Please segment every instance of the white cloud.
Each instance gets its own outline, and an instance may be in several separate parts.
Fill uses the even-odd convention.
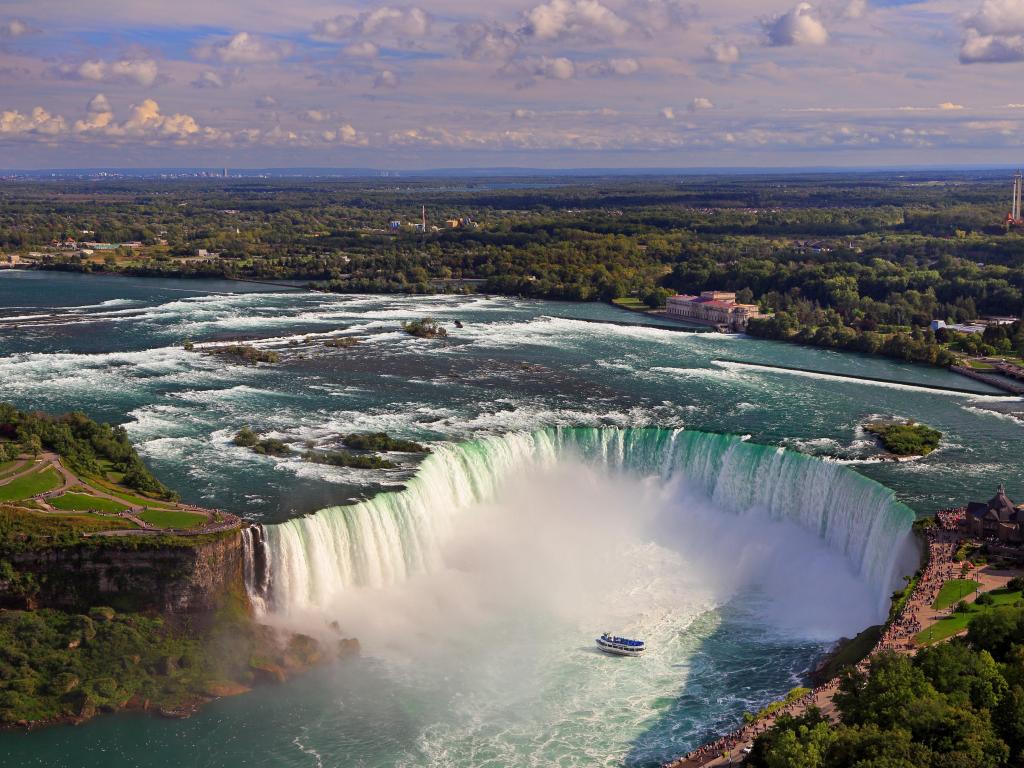
[[[362,136],[351,124],[345,123],[340,125],[337,129],[328,130],[321,132],[321,137],[324,141],[331,142],[339,142],[344,144],[366,146],[369,140]]]
[[[700,10],[697,4],[688,0],[634,0],[630,5],[631,17],[645,32],[649,37],[658,34],[672,28],[687,27],[690,21],[700,16]]]
[[[976,30],[983,35],[1001,35],[1024,34],[1024,3],[1019,0],[984,0],[978,10],[965,21],[965,26]]]
[[[196,55],[200,58],[215,58],[224,63],[241,64],[269,63],[284,59],[292,53],[294,47],[289,42],[272,40],[246,32],[239,32],[231,37],[220,41],[205,44],[196,49]]]
[[[706,50],[707,58],[717,63],[726,64],[734,64],[738,62],[740,58],[740,49],[734,44],[722,41],[714,41],[707,46]]]
[[[99,93],[90,100],[87,107],[87,111],[90,113],[106,113],[112,111],[110,103],[104,94]]]
[[[1015,62],[1024,60],[1024,35],[981,35],[976,29],[970,28],[966,30],[960,51],[959,58],[962,64],[985,63],[996,63]]]
[[[262,95],[255,100],[255,104],[258,108],[267,109],[276,107],[278,104],[277,100],[272,95]]]
[[[635,58],[613,58],[590,65],[587,69],[588,74],[599,77],[615,75],[620,76],[627,76],[635,74],[640,71],[640,64]]]
[[[384,6],[356,15],[348,15],[344,14],[314,22],[314,36],[327,39],[338,40],[368,35],[384,35],[397,38],[408,37],[414,38],[423,37],[429,34],[432,22],[430,15],[423,9],[416,7],[403,8]]]
[[[74,74],[83,79],[98,81],[102,81],[105,77],[107,72],[107,67],[105,62],[98,60],[90,60],[81,63],[78,67],[72,70],[70,74]]]
[[[659,115],[666,120],[671,121],[675,119],[675,110],[671,107],[664,107],[659,111]]]
[[[190,84],[197,88],[206,88],[219,89],[225,87],[225,82],[222,76],[218,73],[212,70],[205,70]]]
[[[543,57],[535,65],[534,72],[537,76],[549,79],[562,80],[571,79],[575,74],[575,66],[571,59],[564,57],[557,57],[555,58]]]
[[[688,106],[689,111],[700,111],[714,109],[715,105],[710,99],[703,97],[697,97],[692,100]]]
[[[519,36],[496,24],[492,25],[476,22],[457,25],[454,30],[462,56],[468,59],[482,61],[506,61],[512,58],[519,50],[521,43]]]
[[[0,24],[0,37],[7,38],[14,38],[29,34],[38,31],[22,20],[17,18],[13,18]]]
[[[629,30],[630,26],[628,22],[597,0],[550,0],[548,2],[534,7],[525,14],[524,25],[524,33],[541,40],[551,40],[569,37],[588,39],[610,39],[622,36]]]
[[[959,54],[960,62],[966,64],[1011,62],[1024,60],[1024,0],[984,0],[976,12],[964,20],[964,35]]]
[[[67,128],[64,118],[58,115],[53,115],[41,107],[36,107],[27,115],[15,110],[0,112],[0,135],[33,134],[43,136],[54,136],[63,132]]]
[[[156,81],[158,74],[158,68],[156,62],[151,59],[144,59],[140,60],[121,60],[110,63],[109,70],[111,79],[123,79],[133,81],[143,86],[150,86]]]
[[[157,63],[151,59],[124,59],[111,62],[100,60],[87,60],[76,66],[64,66],[59,69],[62,76],[74,79],[87,80],[97,82],[128,82],[147,87],[152,85],[156,82],[159,72]]]
[[[186,138],[200,131],[197,121],[192,116],[184,114],[162,115],[158,102],[152,99],[145,99],[144,101],[131,107],[128,120],[118,128],[127,135],[138,136],[152,135],[180,139]]]
[[[861,19],[867,14],[868,8],[868,0],[849,0],[841,16],[846,19]]]
[[[938,109],[945,111],[954,111],[963,110],[964,106],[956,103],[950,102],[943,102],[938,105]]]
[[[788,12],[768,19],[762,22],[770,46],[822,46],[828,42],[829,34],[815,9],[810,3],[801,2]]]
[[[379,47],[371,41],[360,41],[344,47],[344,54],[356,58],[377,58],[379,54]]]
[[[87,106],[87,116],[85,120],[79,120],[74,123],[73,129],[75,133],[101,132],[113,123],[114,116],[111,106],[104,94],[96,94],[89,102]]]
[[[392,70],[383,70],[376,75],[374,82],[374,88],[395,88],[399,83],[399,78]]]

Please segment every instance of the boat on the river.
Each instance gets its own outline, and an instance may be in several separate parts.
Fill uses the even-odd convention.
[[[646,649],[645,642],[642,640],[624,638],[612,635],[610,632],[606,632],[596,639],[596,644],[601,651],[614,655],[631,656],[640,656]]]

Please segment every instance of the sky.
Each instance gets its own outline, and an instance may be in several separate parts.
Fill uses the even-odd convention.
[[[1019,165],[1024,111],[1024,0],[421,0],[420,4],[275,0],[0,0],[0,168],[145,167],[310,167],[394,169],[496,167],[573,168],[822,167]]]

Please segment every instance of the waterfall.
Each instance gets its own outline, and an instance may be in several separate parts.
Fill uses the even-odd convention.
[[[264,561],[247,567],[247,581],[259,604],[283,612],[326,606],[337,593],[358,586],[382,587],[434,568],[440,561],[441,549],[462,511],[476,503],[492,500],[504,479],[517,469],[549,467],[568,455],[611,470],[669,481],[680,476],[703,493],[722,511],[739,515],[759,515],[795,523],[817,534],[828,546],[844,554],[883,598],[893,586],[897,564],[915,515],[884,486],[841,465],[780,448],[747,442],[734,436],[665,429],[561,428],[481,438],[436,448],[403,490],[381,494],[359,504],[327,508],[309,516],[251,530],[249,548]]]
[[[242,529],[243,558],[243,576],[248,598],[255,611],[260,614],[266,613],[268,607],[270,580],[265,533],[264,527],[260,524],[255,524]]]

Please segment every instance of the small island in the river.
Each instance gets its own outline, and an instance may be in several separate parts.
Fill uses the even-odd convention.
[[[424,454],[430,452],[428,448],[416,442],[392,437],[383,432],[373,433],[354,433],[341,437],[340,442],[346,449],[314,449],[313,444],[307,444],[307,449],[300,455],[303,460],[311,463],[359,469],[396,469],[399,464],[378,454],[391,452]],[[279,438],[262,437],[250,427],[242,427],[233,438],[234,445],[248,448],[257,454],[276,457],[286,457],[294,453],[287,443]]]
[[[436,320],[430,317],[426,317],[421,319],[403,322],[402,327],[405,332],[417,338],[446,338],[448,335],[447,330]]]
[[[876,437],[887,451],[893,455],[900,457],[928,455],[938,447],[942,433],[928,426],[909,420],[881,420],[869,422],[863,426],[865,430]]]

